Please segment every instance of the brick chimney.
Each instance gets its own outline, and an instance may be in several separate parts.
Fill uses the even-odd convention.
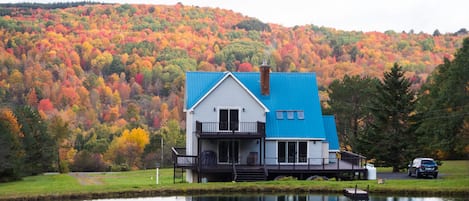
[[[270,67],[265,60],[264,60],[260,67],[260,78],[261,94],[265,96],[271,95],[270,94]]]

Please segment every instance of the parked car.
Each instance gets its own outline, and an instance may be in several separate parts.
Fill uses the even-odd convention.
[[[416,158],[408,164],[408,175],[411,176],[415,175],[418,178],[425,176],[432,176],[433,178],[437,178],[438,174],[438,166],[434,159],[430,158]]]

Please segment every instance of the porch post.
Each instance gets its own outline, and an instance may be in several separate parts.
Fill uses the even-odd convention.
[[[266,141],[264,136],[263,139],[263,157],[264,163],[265,165],[266,153]]]
[[[197,169],[197,180],[199,184],[201,182],[200,178],[201,170],[200,155],[201,148],[200,145],[200,139],[201,138],[197,137],[197,160],[196,158],[197,164],[196,163]]]
[[[261,137],[259,140],[260,141],[259,144],[259,156],[261,156],[262,152],[262,149],[263,141]],[[262,158],[263,157],[259,157],[259,164],[262,165]]]
[[[232,135],[233,133],[231,140],[231,154],[232,166],[234,166],[234,137],[235,131],[236,130],[232,129]]]

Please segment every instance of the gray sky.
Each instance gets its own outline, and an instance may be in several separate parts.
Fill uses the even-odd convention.
[[[432,34],[435,29],[439,29],[440,33],[455,32],[462,28],[469,29],[469,1],[465,0],[320,0],[285,0],[281,1],[271,0],[155,0],[92,0],[98,2],[113,2],[135,4],[158,4],[173,5],[180,2],[186,5],[195,5],[203,7],[215,7],[229,9],[244,15],[257,18],[264,22],[279,24],[290,27],[297,25],[301,25],[312,24],[350,31],[378,31],[383,32],[389,30],[393,30],[397,32],[403,31],[407,32],[412,29],[417,33],[421,31]],[[27,2],[72,2],[81,0],[0,0],[1,3]]]

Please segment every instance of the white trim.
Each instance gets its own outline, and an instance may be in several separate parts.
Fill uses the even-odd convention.
[[[230,120],[230,113],[229,111],[233,110],[237,110],[238,112],[238,131],[240,130],[241,116],[241,107],[235,106],[215,106],[216,110],[218,123],[222,123],[218,120],[220,120],[220,110],[228,110],[228,120]],[[230,129],[226,130],[220,130],[218,125],[217,131],[230,131]],[[228,121],[228,127],[232,126],[230,124],[231,121]]]
[[[253,93],[248,89],[230,72],[224,72],[227,74],[218,82],[201,98],[190,108],[186,111],[193,111],[203,100],[207,98],[209,94],[210,94],[230,76],[240,85],[242,89],[244,89],[255,101],[263,108],[265,112],[269,112],[269,110]]]
[[[264,140],[269,141],[269,140],[271,141],[286,140],[295,140],[299,141],[297,140],[304,141],[323,141],[326,139],[324,138],[267,138]]]
[[[279,140],[281,141],[277,141],[276,145],[277,155],[277,164],[282,165],[301,164],[308,164],[308,160],[310,156],[309,153],[309,145],[307,140]],[[279,144],[280,142],[284,142],[285,144],[285,161],[287,162],[279,162],[278,152],[279,148]],[[288,147],[290,142],[296,143],[295,144],[295,160],[294,162],[290,162],[288,161],[289,159]],[[299,157],[300,152],[300,148],[299,144],[301,143],[306,143],[306,161],[304,162],[299,162],[300,158]]]

